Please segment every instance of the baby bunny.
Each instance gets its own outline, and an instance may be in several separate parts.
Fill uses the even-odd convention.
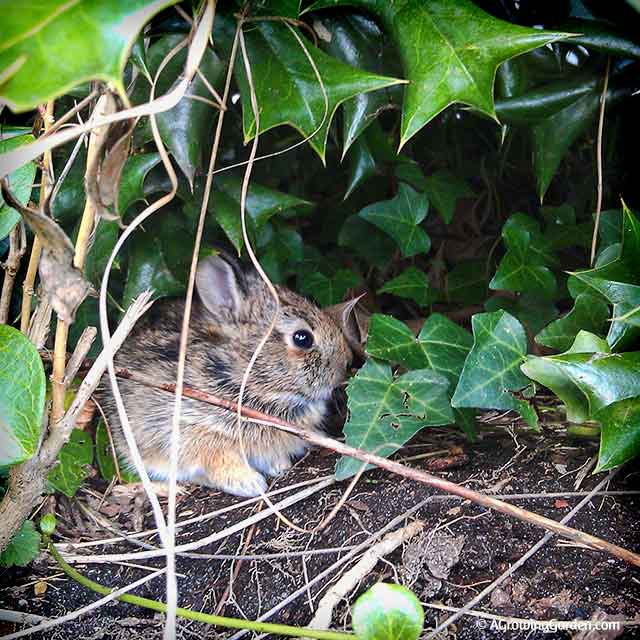
[[[342,332],[330,316],[303,298],[284,287],[276,285],[281,304],[274,329],[251,370],[243,398],[244,405],[287,420],[309,430],[320,430],[333,391],[345,378],[351,354]],[[275,301],[262,280],[254,270],[245,270],[228,258],[214,256],[201,260],[198,268],[186,360],[185,385],[237,401],[242,378],[256,346],[268,329],[276,308]],[[289,468],[293,458],[302,454],[306,447],[304,440],[269,427],[249,422],[238,425],[237,414],[184,397],[181,410],[178,480],[206,485],[240,496],[255,496],[267,489],[264,475],[274,476]],[[183,300],[164,300],[153,307],[142,325],[135,329],[116,356],[116,366],[145,374],[160,382],[175,381],[184,304]],[[153,480],[167,480],[174,399],[172,395],[128,380],[118,380],[125,406],[145,467]],[[128,449],[106,375],[97,393],[120,453],[130,465]]]

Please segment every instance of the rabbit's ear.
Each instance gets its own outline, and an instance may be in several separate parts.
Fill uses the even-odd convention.
[[[215,315],[222,308],[237,312],[245,294],[241,271],[217,254],[206,258],[199,263],[196,275],[196,285],[199,296],[206,308]]]

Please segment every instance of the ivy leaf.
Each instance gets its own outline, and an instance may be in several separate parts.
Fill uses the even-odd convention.
[[[601,438],[598,462],[595,472],[606,471],[622,464],[640,455],[640,398],[635,397],[615,402],[601,410],[595,416],[597,420],[601,422]]]
[[[602,90],[600,83],[601,79],[598,75],[598,82],[593,84],[589,92],[575,98],[572,102],[555,113],[546,117],[532,127],[531,134],[533,153],[533,161],[539,198],[541,202],[562,159],[574,143],[587,131],[594,126],[598,112]],[[618,83],[614,69],[606,99],[609,109],[627,95],[628,91],[622,82]]]
[[[359,280],[357,275],[353,271],[346,269],[341,269],[331,276],[327,276],[319,272],[313,273],[305,277],[302,286],[302,292],[313,297],[321,307],[329,306],[343,301],[347,290],[356,286]]]
[[[318,19],[313,25],[320,36],[321,47],[332,56],[353,67],[376,73],[383,73],[386,66],[383,59],[388,49],[385,45],[382,33],[376,23],[367,16],[356,14],[348,14],[337,17],[330,16]],[[388,92],[380,90],[371,92],[361,93],[344,102],[342,119],[343,145],[342,158],[360,135],[375,119],[380,110],[390,102]]]
[[[464,180],[448,170],[439,170],[425,178],[426,186],[426,191],[430,201],[438,212],[446,224],[452,223],[456,204],[459,199],[464,198],[473,197],[474,193]]]
[[[526,416],[530,413],[526,402],[517,398],[510,392],[521,390],[530,383],[520,370],[520,365],[525,362],[527,347],[526,335],[523,327],[514,317],[504,311],[473,315],[472,324],[474,341],[473,346],[467,357],[452,399],[452,406],[457,407],[489,408],[507,410],[518,410]]]
[[[591,292],[596,292],[602,295],[613,304],[613,318],[607,338],[610,345],[620,349],[635,339],[638,333],[638,316],[640,301],[640,221],[623,203],[621,239],[620,251],[615,259],[606,262],[606,257],[611,250],[615,251],[616,245],[612,245],[601,254],[595,268],[574,273],[576,279],[589,287]]]
[[[595,333],[600,333],[605,329],[609,313],[609,305],[599,297],[594,296],[584,293],[576,297],[574,307],[563,317],[552,322],[536,335],[535,339],[538,344],[560,351],[569,349],[580,329]]]
[[[34,162],[29,162],[16,170],[8,176],[8,185],[13,194],[21,204],[26,204],[30,197],[36,173],[36,166]],[[7,205],[0,194],[0,240],[8,236],[18,222],[20,221],[21,217],[19,213]],[[30,134],[25,134],[8,137],[3,135],[0,141],[0,154],[23,145],[34,141],[36,139]]]
[[[51,470],[47,479],[52,488],[72,498],[88,474],[88,468],[93,460],[93,443],[90,435],[86,432],[78,429],[73,429],[69,440],[60,451],[57,465]]]
[[[128,209],[133,203],[145,199],[144,183],[148,173],[154,167],[160,162],[160,157],[159,153],[150,153],[146,154],[139,154],[131,156],[127,159],[123,168],[118,199],[118,211],[121,217],[124,216]]]
[[[487,265],[485,260],[471,260],[459,263],[447,274],[445,291],[448,302],[452,302],[468,304],[482,304],[486,299],[488,286]]]
[[[192,188],[196,170],[202,168],[204,163],[204,151],[218,112],[214,106],[198,99],[215,100],[200,74],[206,79],[211,87],[220,88],[225,65],[211,48],[206,48],[199,66],[199,73],[194,76],[187,89],[185,96],[172,109],[157,114],[156,118],[160,135]],[[170,89],[172,85],[180,80],[187,58],[187,48],[183,48],[172,58],[159,77],[155,95],[160,95]],[[147,54],[148,66],[153,78],[166,55],[183,39],[183,34],[170,34],[162,37],[150,46]],[[144,93],[145,102],[150,97],[147,89]]]
[[[123,307],[127,308],[133,299],[147,289],[153,290],[155,298],[180,295],[184,291],[185,281],[177,277],[174,272],[175,266],[167,257],[167,248],[163,244],[161,238],[149,230],[144,231],[140,230],[130,248],[127,274],[123,296]],[[175,241],[181,241],[179,237]]]
[[[292,126],[306,138],[313,135],[308,142],[324,162],[329,126],[339,105],[345,101],[357,95],[403,82],[397,79],[366,72],[347,65],[317,49],[309,42],[301,38],[323,81],[328,102],[325,106],[325,98],[312,66],[300,44],[292,32],[293,28],[278,22],[268,21],[258,21],[245,33],[245,38],[260,115],[260,134],[284,123]],[[255,123],[244,66],[241,62],[235,66],[235,75],[242,95],[245,142],[251,140],[255,134]]]
[[[349,382],[347,391],[350,416],[344,428],[347,443],[385,457],[389,456],[412,437],[417,431],[426,426],[450,424],[455,420],[449,402],[447,378],[433,371],[423,369],[409,372],[394,380],[390,365],[370,359]],[[344,457],[337,462],[336,479],[342,480],[356,473],[363,463],[355,459]]]
[[[419,306],[424,307],[428,306],[439,299],[439,292],[430,287],[428,280],[427,274],[415,267],[408,267],[403,273],[384,284],[384,286],[378,290],[378,293],[387,293],[415,301]]]
[[[530,334],[535,335],[558,316],[558,311],[554,304],[548,300],[542,299],[532,294],[522,294],[515,298],[503,296],[497,296],[488,298],[484,306],[485,310],[491,312],[501,310],[507,311],[521,322]]]
[[[431,244],[429,236],[419,225],[426,217],[428,210],[428,200],[426,195],[419,193],[403,182],[398,189],[398,194],[391,200],[374,203],[359,211],[358,216],[376,226],[394,239],[405,257],[409,257],[429,251]]]
[[[575,352],[575,348],[559,355],[540,357],[530,356],[522,366],[522,371],[530,378],[551,389],[565,403],[568,421],[580,423],[595,417],[600,410],[616,402],[640,395],[640,352],[630,352],[619,354]],[[585,338],[579,334],[580,339]]]
[[[422,605],[416,596],[407,588],[397,584],[377,583],[357,599],[352,610],[352,619],[354,631],[359,640],[417,640],[423,630],[424,616]]]
[[[248,226],[251,234],[257,232],[274,216],[290,217],[294,215],[304,215],[312,211],[314,204],[309,201],[253,182],[249,188],[246,200],[246,210]],[[208,205],[208,210],[212,215],[240,254],[244,244],[242,234],[240,211],[241,182],[237,177],[221,175],[216,177]],[[204,184],[197,180],[193,194],[180,194],[189,200],[184,212],[195,221],[199,213]]]
[[[534,220],[522,214],[515,214],[509,218],[503,227],[502,236],[508,251],[502,259],[494,276],[489,285],[494,290],[503,289],[518,292],[532,292],[547,298],[554,298],[557,288],[555,276],[545,264],[550,260],[549,253],[549,248],[541,233],[537,224]]]
[[[472,337],[468,332],[444,316],[434,313],[428,317],[417,338],[404,323],[390,316],[379,314],[371,315],[366,350],[373,357],[401,364],[408,369],[422,369],[427,368],[445,376],[452,384],[456,383],[464,365],[465,359],[472,345]]]
[[[0,467],[19,463],[33,456],[37,449],[41,433],[45,399],[46,385],[44,369],[38,352],[31,342],[19,331],[7,325],[0,325]]]
[[[27,520],[22,523],[20,530],[16,533],[7,546],[0,554],[0,566],[6,567],[19,566],[23,567],[29,564],[38,555],[41,537],[34,524],[31,520]]]
[[[345,200],[359,187],[376,174],[377,166],[376,161],[368,144],[364,136],[357,139],[354,143],[349,154],[349,173],[348,182],[343,200]]]
[[[395,245],[391,238],[373,225],[367,222],[356,214],[348,217],[345,221],[338,236],[338,246],[347,247],[357,255],[364,259],[368,264],[382,268],[388,264],[389,255],[395,251]],[[367,241],[363,242],[364,237]]]
[[[433,118],[451,104],[461,102],[495,118],[493,88],[497,67],[508,59],[566,36],[566,34],[550,32],[522,27],[496,19],[483,11],[468,0],[409,0],[399,3],[382,0],[319,0],[306,10],[349,5],[370,11],[378,17],[398,48],[408,84],[405,93],[401,126],[400,148]]]
[[[66,92],[80,83],[94,79],[99,79],[114,86],[124,96],[125,90],[122,80],[122,74],[131,48],[139,32],[152,16],[171,4],[175,0],[132,0],[128,2],[79,0],[75,2],[48,2],[39,4],[36,11],[25,7],[4,10],[0,41],[0,101],[7,103],[14,113],[27,111]]]

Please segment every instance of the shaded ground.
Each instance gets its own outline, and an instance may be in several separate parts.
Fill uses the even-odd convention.
[[[271,516],[254,527],[198,550],[198,554],[282,554],[277,558],[237,562],[207,558],[179,558],[181,605],[192,609],[254,619],[278,604],[288,595],[302,588],[302,594],[271,619],[304,626],[328,585],[354,564],[352,560],[307,590],[305,584],[345,555],[345,551],[299,557],[290,553],[356,545],[419,502],[434,494],[431,488],[378,471],[366,473],[334,520],[324,530],[311,534],[297,532]],[[545,531],[454,498],[430,500],[416,515],[426,523],[424,536],[380,561],[349,600],[378,580],[405,582],[424,602],[459,608],[527,551]],[[579,470],[596,451],[596,446],[570,440],[562,430],[547,431],[544,437],[519,434],[515,438],[505,429],[492,428],[472,447],[445,429],[426,431],[401,452],[410,465],[445,468],[442,476],[491,494],[572,492]],[[640,621],[640,571],[608,556],[553,539],[478,609],[506,616],[540,619],[588,619],[597,612]],[[0,572],[0,607],[47,616],[59,616],[94,601],[96,596],[68,579],[44,556],[26,570]],[[142,524],[152,526],[146,505],[123,496],[100,498],[105,487],[95,480],[92,491],[79,496],[88,509],[60,499],[57,508],[62,531],[69,542],[110,537],[94,520],[103,518],[107,525],[131,531]],[[32,637],[55,640],[86,639],[131,640],[161,638],[161,620],[154,614],[123,603],[112,603],[76,621]],[[622,495],[595,499],[570,525],[636,551],[640,550],[640,532],[637,527],[640,496]],[[313,529],[337,502],[347,486],[344,482],[324,489],[285,511],[287,517],[304,529]],[[570,637],[565,633],[490,630],[490,622],[468,617],[452,626],[449,635],[461,638],[533,638]],[[233,505],[238,499],[208,490],[191,488],[178,505],[179,520]],[[331,475],[336,456],[327,452],[314,452],[276,483],[276,488]],[[177,543],[183,544],[224,529],[257,511],[254,504],[181,529]],[[147,574],[145,570],[120,564],[91,565],[79,567],[85,575],[108,586],[123,586]],[[514,500],[516,504],[559,521],[578,501],[579,497]],[[183,621],[178,638],[229,638],[234,634]],[[639,474],[631,467],[620,472],[608,490],[627,491],[640,489]],[[155,578],[136,593],[160,600],[164,598],[163,578]],[[123,543],[81,550],[93,554],[137,551],[141,548]],[[348,628],[350,617],[347,602],[334,614],[334,626]],[[425,607],[430,627],[447,613]],[[601,477],[586,476],[579,490],[590,490]],[[161,566],[157,560],[133,560],[136,565]],[[637,629],[626,629],[624,637],[640,637]],[[0,623],[2,635],[18,628]],[[443,555],[451,557],[452,568],[438,561]],[[423,550],[438,548],[442,553],[429,556]],[[144,540],[157,544],[153,535]]]

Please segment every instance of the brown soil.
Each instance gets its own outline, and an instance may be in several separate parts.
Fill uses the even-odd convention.
[[[342,509],[324,530],[311,534],[294,531],[271,515],[250,530],[227,537],[197,552],[212,554],[282,554],[276,558],[236,562],[206,558],[178,558],[180,605],[193,609],[236,617],[257,618],[335,562],[345,551],[304,556],[286,554],[354,545],[435,492],[431,488],[375,470],[364,475]],[[349,629],[349,603],[376,581],[398,581],[408,584],[423,602],[460,607],[523,555],[545,532],[535,527],[452,497],[432,500],[416,513],[425,523],[424,537],[384,558],[333,615],[334,628]],[[554,538],[477,608],[483,611],[516,618],[574,620],[600,615],[640,620],[640,571],[608,556]],[[402,451],[401,459],[448,449],[434,457],[423,457],[407,461],[410,465],[445,467],[442,476],[475,489],[498,494],[572,492],[579,470],[596,452],[595,445],[569,440],[563,430],[534,435],[494,428],[472,446],[445,429],[425,431]],[[48,555],[43,555],[27,569],[0,571],[0,607],[53,617],[59,616],[96,600],[97,596],[65,577]],[[149,640],[162,637],[161,616],[128,604],[111,603],[86,616],[32,638],[62,639]],[[569,524],[632,550],[640,551],[640,533],[637,526],[639,495],[618,495],[594,499]],[[137,506],[147,527],[153,525],[145,502],[112,496],[99,500],[106,487],[94,478],[91,492],[84,492],[76,499],[94,509],[99,509],[110,526],[131,531],[135,527]],[[305,530],[315,527],[339,500],[348,483],[340,483],[326,488],[286,510],[286,516]],[[75,501],[57,501],[60,531],[68,541],[106,538],[113,534],[99,527]],[[354,564],[351,560],[282,609],[270,620],[305,626],[328,586]],[[462,639],[570,637],[569,633],[491,630],[489,621],[467,616],[451,627],[448,634]],[[207,513],[238,502],[238,498],[192,486],[179,502],[178,519]],[[277,488],[332,474],[336,456],[323,450],[309,455],[273,485]],[[254,504],[181,529],[178,544],[193,541],[234,524],[257,511]],[[120,564],[79,566],[89,578],[109,586],[123,586],[147,574],[145,570]],[[559,521],[581,498],[577,497],[515,499],[515,504]],[[178,638],[230,638],[234,633],[182,620]],[[609,491],[640,490],[637,471],[627,467],[612,481]],[[138,595],[164,600],[163,578],[157,578],[137,590]],[[88,554],[140,551],[129,544],[88,548]],[[425,606],[427,625],[431,627],[448,614]],[[602,476],[587,475],[579,490],[590,490]],[[137,560],[137,565],[161,566],[158,560]],[[0,623],[0,635],[19,628]],[[632,626],[623,637],[640,637]],[[156,536],[144,540],[157,545]]]

